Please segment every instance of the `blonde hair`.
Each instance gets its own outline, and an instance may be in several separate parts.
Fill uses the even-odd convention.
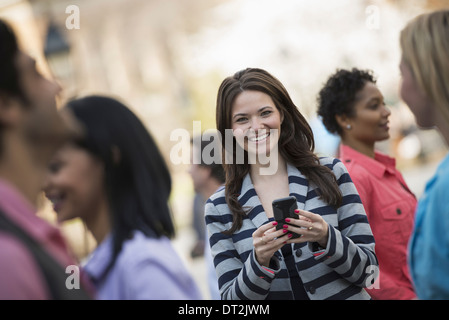
[[[410,69],[418,85],[440,111],[444,117],[447,123],[449,123],[449,10],[446,9],[420,15],[409,22],[401,32],[400,37],[400,43],[402,51],[402,59]]]

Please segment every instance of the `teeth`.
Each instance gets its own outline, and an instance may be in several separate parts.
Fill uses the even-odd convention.
[[[263,140],[267,138],[269,134],[268,133],[257,137],[250,138],[248,139],[252,142],[257,142]]]
[[[63,196],[61,195],[52,195],[47,197],[53,204],[57,203],[63,199]]]

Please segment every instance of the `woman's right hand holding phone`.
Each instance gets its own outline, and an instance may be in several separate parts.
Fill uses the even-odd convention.
[[[279,224],[276,221],[265,224],[258,228],[252,235],[256,258],[260,265],[265,267],[269,267],[270,261],[275,252],[279,250],[286,242],[287,238],[282,237],[288,231],[285,229],[276,230],[276,225]],[[287,235],[291,237],[291,234]]]

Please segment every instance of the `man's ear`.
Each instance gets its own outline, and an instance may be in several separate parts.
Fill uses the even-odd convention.
[[[0,92],[0,124],[4,127],[10,127],[18,125],[22,118],[24,112],[23,107],[20,102],[19,99],[11,97],[12,96]]]
[[[206,175],[208,179],[209,178],[212,176],[212,170],[210,166],[203,165],[199,165],[199,167],[204,174],[205,177]]]

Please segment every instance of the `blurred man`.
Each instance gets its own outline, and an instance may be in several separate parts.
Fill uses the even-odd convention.
[[[69,253],[67,245],[59,230],[35,215],[38,197],[41,190],[43,178],[51,155],[58,147],[72,137],[76,131],[56,110],[56,96],[61,90],[57,84],[44,78],[37,70],[35,60],[19,49],[16,38],[12,30],[4,21],[0,20],[0,249],[0,299],[53,299],[88,298],[82,287],[83,282],[77,269],[75,261]]]
[[[194,189],[197,195],[195,198],[194,209],[194,221],[201,221],[204,229],[204,205],[208,198],[219,188],[225,183],[225,175],[223,167],[221,163],[217,163],[216,159],[222,159],[216,156],[215,152],[220,152],[221,148],[221,144],[216,133],[209,133],[202,134],[201,139],[192,139],[193,149],[193,154],[200,156],[200,160],[198,164],[192,162],[189,172],[192,178]],[[208,281],[210,293],[212,299],[220,299],[218,288],[218,284],[215,270],[210,252],[209,241],[208,235],[203,233],[204,258],[208,269]],[[198,198],[201,200],[198,205]]]
[[[225,176],[222,164],[221,164],[221,156],[214,155],[216,151],[221,154],[221,145],[217,133],[208,132],[203,134],[202,135],[201,139],[193,139],[192,143],[193,145],[193,154],[198,155],[199,161],[195,161],[199,164],[192,163],[189,172],[192,177],[195,192],[200,194],[203,196],[203,200],[206,201],[225,181]],[[218,163],[217,158],[220,162]]]

